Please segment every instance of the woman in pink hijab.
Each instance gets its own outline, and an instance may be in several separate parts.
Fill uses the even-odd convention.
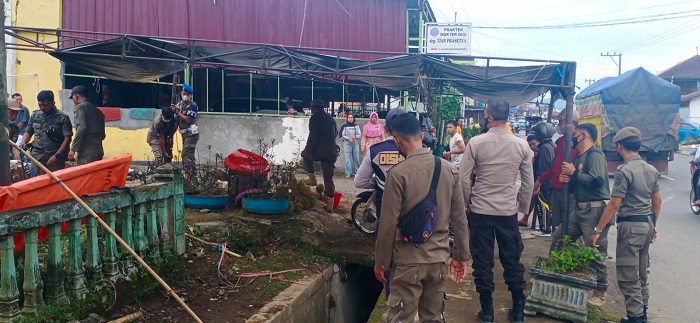
[[[362,136],[361,151],[364,156],[369,152],[369,147],[384,140],[384,128],[379,121],[378,114],[374,112],[370,114],[370,121],[363,127]]]

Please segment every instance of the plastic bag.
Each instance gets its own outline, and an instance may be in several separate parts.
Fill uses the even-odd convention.
[[[270,172],[269,163],[264,157],[249,151],[243,149],[239,149],[227,156],[223,163],[228,170],[250,173],[257,175],[266,175]]]

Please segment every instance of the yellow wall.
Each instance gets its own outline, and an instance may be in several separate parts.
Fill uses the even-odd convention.
[[[154,157],[150,147],[147,143],[148,128],[133,130],[127,130],[114,127],[106,127],[106,138],[103,144],[105,154],[104,158],[119,156],[126,153],[132,154],[134,161],[153,161]],[[179,160],[182,147],[182,140],[178,131],[175,136],[173,152],[175,160]]]
[[[43,52],[16,51],[15,74],[38,74],[39,90],[52,90],[56,96],[57,104],[59,100],[58,92],[62,89],[61,66],[60,61]],[[61,28],[61,0],[32,0],[30,1],[11,1],[12,9],[12,25],[25,27],[48,28],[54,29]],[[37,89],[36,78],[29,76],[15,77],[15,92],[23,94],[24,104],[31,110],[38,109],[36,101]],[[39,42],[49,42],[56,41],[56,36],[39,36]],[[35,39],[36,34],[30,33],[19,33],[30,39]],[[15,43],[24,43],[15,39]],[[50,46],[56,46],[55,42]]]

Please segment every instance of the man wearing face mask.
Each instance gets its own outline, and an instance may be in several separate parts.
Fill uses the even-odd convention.
[[[14,142],[18,141],[18,137],[20,137],[20,129],[18,125],[18,116],[22,110],[16,101],[12,100],[8,100],[8,124],[6,128],[8,135],[10,141]],[[10,147],[10,159],[19,159],[18,153],[14,147]]]
[[[570,148],[572,160],[576,158],[579,152],[574,148],[566,147],[565,136],[560,136],[555,143],[555,154],[549,168],[536,179],[534,194],[539,194],[544,183],[551,182],[552,194],[551,208],[552,216],[552,226],[554,231],[552,235],[552,243],[549,251],[554,250],[559,241],[563,236],[562,232],[555,229],[562,223],[562,219],[565,215],[563,185],[559,178],[562,171],[562,164],[565,158],[565,150]],[[566,110],[564,110],[556,117],[559,121],[556,130],[558,134],[563,135],[566,129]],[[572,110],[572,117],[573,127],[571,131],[578,125],[579,115],[576,110]],[[569,211],[573,213],[574,207],[574,198],[572,194],[569,199]]]
[[[561,183],[570,183],[573,188],[573,192],[576,202],[574,212],[570,214],[567,234],[574,242],[582,236],[586,242],[594,232],[596,226],[600,220],[606,205],[605,201],[610,199],[610,192],[608,180],[607,163],[604,153],[594,146],[598,134],[596,127],[592,124],[581,124],[576,127],[572,137],[572,146],[578,150],[578,157],[571,163],[563,162],[560,178]],[[591,262],[591,266],[597,273],[597,285],[593,297],[589,299],[589,303],[598,306],[604,306],[607,287],[607,269],[605,264],[608,243],[607,238],[610,222],[599,231],[599,236],[597,249],[605,256],[604,260]]]
[[[179,120],[178,125],[183,141],[182,156],[182,160],[183,168],[187,170],[191,170],[195,169],[196,165],[195,153],[197,144],[199,137],[198,126],[195,124],[198,116],[198,105],[192,101],[193,89],[190,85],[184,83],[181,95],[181,101],[175,105],[171,105],[171,107],[175,113],[175,117]]]
[[[148,131],[147,142],[151,146],[154,156],[155,168],[165,163],[171,163],[173,158],[172,153],[174,135],[177,128],[177,119],[175,119],[173,110],[169,108],[163,108],[161,114],[155,117],[151,126]]]
[[[526,285],[524,278],[525,269],[519,260],[524,247],[519,230],[517,213],[528,213],[534,186],[532,158],[533,154],[526,141],[507,132],[506,127],[509,114],[509,103],[503,100],[497,99],[488,101],[484,111],[484,125],[488,132],[470,139],[463,154],[459,172],[469,221],[471,249],[476,289],[479,294],[481,309],[477,315],[480,322],[494,322],[494,307],[492,294],[495,289],[493,278],[494,254],[494,240],[498,241],[500,261],[504,269],[504,279],[512,295],[512,307],[507,314],[512,322],[524,322],[525,297],[524,292]],[[519,177],[522,184],[518,190],[514,184]]]

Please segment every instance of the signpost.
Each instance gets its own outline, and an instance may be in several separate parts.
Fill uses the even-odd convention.
[[[425,38],[424,53],[431,54],[450,54],[471,55],[471,24],[467,23],[454,24],[444,23],[425,23]]]

